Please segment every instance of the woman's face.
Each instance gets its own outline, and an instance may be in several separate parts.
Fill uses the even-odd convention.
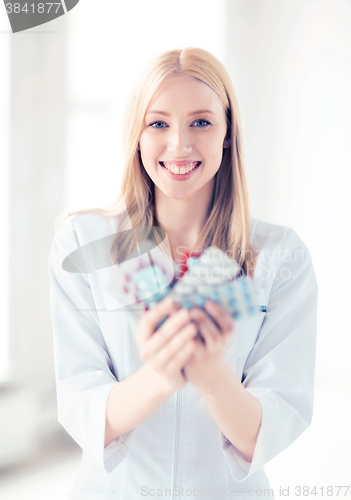
[[[139,143],[142,161],[145,169],[155,185],[155,190],[159,189],[166,196],[176,199],[190,199],[201,190],[212,192],[214,177],[220,166],[223,153],[223,147],[229,147],[230,141],[225,140],[227,130],[225,110],[219,97],[208,85],[193,77],[174,77],[164,83],[155,94],[146,112],[144,123]],[[182,174],[188,170],[188,174]],[[175,173],[170,172],[172,168]]]

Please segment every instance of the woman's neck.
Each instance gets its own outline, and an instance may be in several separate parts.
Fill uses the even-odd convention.
[[[203,249],[194,247],[201,232],[207,220],[209,204],[200,203],[200,199],[186,200],[179,200],[171,199],[161,195],[156,198],[156,215],[159,226],[165,230],[169,239],[170,239],[177,256],[182,255],[186,251],[200,251]]]

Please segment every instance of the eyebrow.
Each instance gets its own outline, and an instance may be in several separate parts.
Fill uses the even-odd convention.
[[[206,113],[214,114],[211,110],[205,109],[201,109],[203,110],[197,110],[190,113],[187,115],[189,116],[197,114]],[[167,116],[170,116],[170,114],[164,111],[155,110],[151,110],[147,112],[146,115],[153,114],[159,114]]]

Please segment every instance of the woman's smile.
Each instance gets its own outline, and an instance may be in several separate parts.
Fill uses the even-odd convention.
[[[180,162],[159,162],[162,168],[167,171],[170,177],[176,180],[184,180],[188,179],[191,175],[193,171],[194,171],[200,166],[202,162],[200,161],[188,162],[190,161],[184,161]]]

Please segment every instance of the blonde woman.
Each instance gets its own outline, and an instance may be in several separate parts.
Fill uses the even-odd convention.
[[[80,211],[69,216],[54,238],[49,263],[59,421],[83,450],[82,461],[70,499],[134,499],[148,497],[169,498],[206,496],[220,498],[247,494],[252,498],[273,497],[263,466],[287,447],[310,425],[312,417],[316,337],[317,284],[309,251],[293,229],[254,219],[250,216],[238,106],[231,81],[222,63],[207,51],[198,47],[164,52],[147,66],[132,91],[126,111],[124,134],[125,163],[120,196],[107,210]],[[114,294],[114,266],[71,273],[63,270],[62,261],[76,249],[109,235],[111,262],[119,263],[132,244],[127,231],[121,236],[121,231],[139,226],[160,227],[166,231],[174,263],[180,264],[185,252],[201,251],[214,244],[239,262],[242,273],[255,279],[262,312],[249,320],[236,321],[216,303],[208,301],[205,306],[209,315],[199,308],[181,309],[166,298],[149,310],[136,312],[122,306]],[[205,343],[197,338],[197,329],[201,331]]]

